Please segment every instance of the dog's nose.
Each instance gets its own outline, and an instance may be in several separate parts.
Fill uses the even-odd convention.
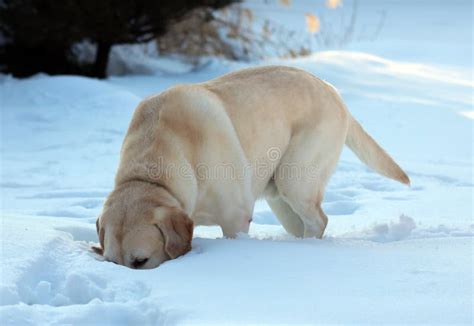
[[[137,269],[145,265],[148,260],[148,258],[133,258],[131,262],[132,267],[136,269]]]

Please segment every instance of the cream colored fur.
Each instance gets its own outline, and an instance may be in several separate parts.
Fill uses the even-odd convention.
[[[238,71],[201,84],[176,86],[158,95],[145,99],[136,110],[123,144],[115,188],[108,199],[98,223],[98,232],[103,234],[102,245],[106,259],[135,268],[152,268],[189,250],[191,238],[185,225],[219,225],[226,237],[235,237],[238,232],[248,232],[255,200],[264,196],[287,231],[298,237],[321,237],[328,221],[321,207],[326,184],[335,167],[344,144],[348,145],[362,161],[379,173],[408,185],[408,177],[386,152],[367,134],[347,110],[336,90],[332,86],[302,70],[279,66],[269,66]],[[162,212],[159,219],[156,212]]]

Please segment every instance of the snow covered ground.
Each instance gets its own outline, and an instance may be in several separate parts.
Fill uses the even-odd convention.
[[[134,270],[98,260],[87,249],[90,242],[96,242],[95,220],[112,185],[121,143],[132,113],[140,99],[177,83],[203,81],[249,64],[212,60],[200,70],[159,75],[116,77],[103,81],[73,76],[37,76],[22,80],[0,75],[1,162],[0,169],[1,210],[0,325],[72,324],[143,324],[322,323],[473,324],[473,124],[472,5],[470,1],[438,2],[419,0],[415,1],[359,1],[360,23],[373,24],[382,9],[388,14],[383,28],[375,41],[362,40],[349,43],[342,49],[326,49],[307,58],[292,60],[269,60],[258,64],[282,64],[301,67],[330,82],[338,88],[352,113],[370,133],[408,172],[413,185],[408,188],[372,173],[348,151],[344,152],[326,193],[324,208],[330,219],[326,237],[322,240],[293,238],[285,233],[264,202],[257,202],[250,235],[233,240],[224,239],[217,227],[197,228],[191,252],[154,270]],[[297,16],[313,10],[312,1],[296,1],[280,20],[298,26]],[[252,2],[253,9],[259,10],[259,3]],[[172,71],[174,62],[164,63]],[[342,10],[350,12],[349,1]],[[261,9],[261,14],[271,14],[269,10]]]

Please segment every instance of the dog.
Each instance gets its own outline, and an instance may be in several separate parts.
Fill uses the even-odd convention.
[[[325,187],[334,169],[345,144],[366,164],[381,175],[409,185],[410,179],[399,166],[364,130],[348,111],[335,87],[300,69],[282,66],[268,66],[241,70],[203,83],[176,86],[142,101],[134,113],[122,146],[114,188],[106,200],[103,210],[96,223],[100,246],[95,248],[106,260],[137,269],[153,268],[168,260],[181,256],[190,250],[194,225],[220,225],[225,237],[233,238],[240,232],[247,233],[252,219],[254,204],[257,199],[264,197],[286,231],[298,238],[322,237],[329,220],[321,208]]]

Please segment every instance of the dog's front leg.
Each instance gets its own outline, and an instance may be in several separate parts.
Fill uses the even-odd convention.
[[[228,219],[221,224],[221,228],[224,236],[227,238],[236,238],[238,233],[243,233],[247,234],[249,232],[249,228],[252,218],[250,214],[240,214],[233,218]]]

